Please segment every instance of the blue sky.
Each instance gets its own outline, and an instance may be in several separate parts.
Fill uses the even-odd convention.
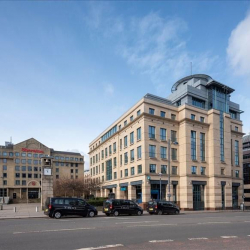
[[[13,2],[0,2],[0,95],[1,105],[0,144],[3,145],[11,136],[14,143],[33,137],[50,147],[59,150],[79,151],[86,156],[86,165],[88,169],[88,144],[123,113],[147,93],[167,97],[174,82],[185,76],[190,74],[190,60],[193,64],[193,73],[204,73],[237,90],[232,95],[231,100],[239,103],[245,112],[242,116],[245,134],[250,132],[250,14],[250,2],[202,1],[162,1],[156,2],[142,1],[102,2],[58,1]]]

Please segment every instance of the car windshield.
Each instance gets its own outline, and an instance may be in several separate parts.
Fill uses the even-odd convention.
[[[156,202],[154,201],[150,201],[149,200],[148,205],[156,205]]]
[[[103,202],[103,206],[105,207],[109,207],[111,205],[111,201],[107,200]]]

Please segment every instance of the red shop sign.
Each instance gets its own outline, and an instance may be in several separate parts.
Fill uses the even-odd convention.
[[[41,153],[45,153],[43,152],[45,151],[32,149],[22,148],[22,151],[27,152]]]

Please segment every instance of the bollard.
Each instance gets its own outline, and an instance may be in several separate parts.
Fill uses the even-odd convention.
[[[38,206],[36,206],[36,212],[38,212]]]
[[[16,207],[13,208],[14,214],[16,211]]]
[[[0,205],[0,210],[3,210],[3,205]]]

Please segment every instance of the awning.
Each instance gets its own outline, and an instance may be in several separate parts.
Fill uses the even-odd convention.
[[[151,180],[150,183],[153,184],[160,184],[160,180]],[[166,184],[167,186],[168,182],[167,180],[166,180],[161,180],[161,184]]]
[[[207,181],[192,181],[192,185],[206,185],[207,183]]]
[[[241,186],[240,185],[240,183],[234,183],[233,181],[232,186],[237,187]]]
[[[178,181],[172,181],[172,183],[171,181],[172,185],[178,185]]]
[[[117,186],[117,184],[113,184],[115,185],[111,185],[103,186],[102,189],[107,189],[116,188]]]
[[[130,182],[130,185],[134,186],[137,185],[142,185],[142,180],[138,180],[140,181],[136,181]]]
[[[128,182],[124,183],[120,183],[120,185],[118,186],[123,187],[127,187],[128,186]]]

